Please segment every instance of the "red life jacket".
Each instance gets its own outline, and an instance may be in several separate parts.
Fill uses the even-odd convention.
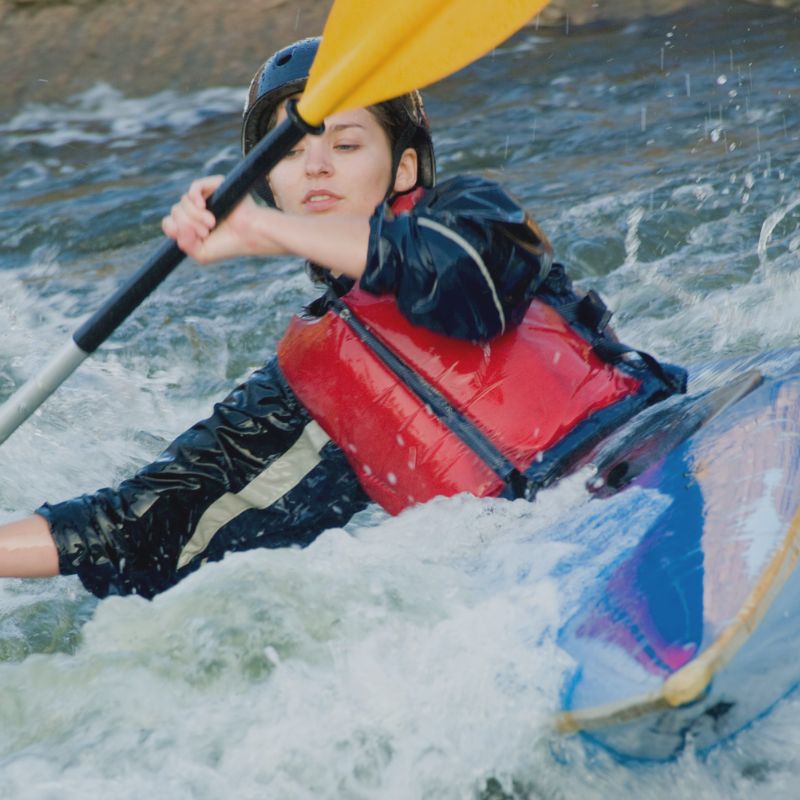
[[[498,496],[506,489],[506,480],[456,434],[449,425],[383,362],[346,319],[349,313],[445,399],[448,405],[479,430],[519,473],[524,473],[572,430],[595,413],[637,393],[642,382],[596,357],[591,347],[553,308],[535,299],[520,325],[482,345],[458,340],[412,325],[401,315],[392,296],[375,297],[355,288],[345,296],[341,314],[330,311],[316,319],[294,317],[278,347],[279,364],[291,388],[322,428],[343,449],[367,494],[392,514],[436,496],[469,492],[478,496]]]
[[[554,308],[535,298],[520,325],[480,345],[429,331],[404,319],[392,295],[377,297],[355,287],[320,317],[294,317],[278,347],[279,365],[292,390],[322,428],[345,453],[367,494],[391,514],[438,496],[468,492],[477,496],[529,496],[563,471],[570,452],[587,451],[600,437],[667,391],[651,374],[635,375],[600,358],[594,348]]]

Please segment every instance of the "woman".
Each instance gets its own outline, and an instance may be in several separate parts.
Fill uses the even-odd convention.
[[[304,318],[294,320],[275,357],[214,408],[213,414],[182,435],[156,460],[117,488],[38,509],[33,516],[0,528],[0,574],[21,577],[76,573],[94,594],[138,593],[149,597],[169,587],[207,560],[220,559],[228,550],[308,544],[324,529],[342,525],[373,498],[393,513],[434,495],[470,491],[480,495],[527,496],[563,473],[605,433],[641,408],[681,388],[682,374],[647,359],[632,366],[610,366],[630,351],[603,335],[606,311],[595,295],[578,300],[560,264],[552,264],[550,244],[525,212],[500,187],[478,178],[455,178],[435,188],[433,145],[419,94],[413,93],[370,108],[342,112],[327,119],[323,135],[305,137],[256,188],[266,205],[247,199],[219,225],[204,204],[222,178],[198,179],[163,221],[162,228],[189,255],[204,263],[241,255],[296,255],[307,259],[312,273],[327,289]],[[303,40],[275,54],[253,78],[243,119],[243,145],[245,152],[287,113],[286,103],[303,89],[319,41]],[[424,352],[450,365],[432,376]],[[465,386],[478,376],[486,379],[479,387]]]

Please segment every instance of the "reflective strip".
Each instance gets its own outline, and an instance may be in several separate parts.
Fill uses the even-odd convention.
[[[214,536],[221,528],[243,512],[253,508],[267,508],[294,488],[321,460],[319,453],[330,440],[317,422],[311,420],[293,446],[271,464],[238,493],[226,493],[208,507],[199,520],[194,533],[181,552],[178,561],[178,568],[182,568],[206,549]]]
[[[442,224],[421,216],[418,220],[419,225],[434,230],[459,245],[474,260],[485,280],[491,292],[493,301],[499,317],[501,328],[501,334],[505,329],[505,316],[489,271],[480,255],[471,244],[462,237]]]

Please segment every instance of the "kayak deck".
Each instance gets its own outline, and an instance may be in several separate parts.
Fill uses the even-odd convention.
[[[689,741],[702,752],[758,718],[800,680],[800,667],[786,663],[785,650],[800,638],[800,586],[788,579],[796,569],[800,540],[800,375],[764,381],[749,373],[734,383],[685,404],[666,411],[666,419],[640,431],[639,445],[633,431],[623,432],[599,454],[597,492],[609,494],[609,477],[625,475],[627,489],[607,499],[598,524],[620,532],[634,525],[643,532],[586,590],[577,611],[559,632],[560,645],[575,659],[576,666],[563,691],[562,708],[554,722],[560,732],[582,732],[619,755],[630,758],[663,759],[675,756]]]

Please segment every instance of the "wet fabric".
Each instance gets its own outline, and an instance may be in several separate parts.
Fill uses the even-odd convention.
[[[274,360],[215,406],[213,414],[177,438],[160,457],[114,489],[107,489],[58,504],[46,504],[36,511],[48,520],[57,546],[61,574],[78,574],[86,588],[98,596],[135,593],[148,597],[167,589],[207,560],[220,560],[227,551],[307,545],[323,530],[341,525],[369,502],[340,450],[328,440],[285,383]]]
[[[372,218],[368,261],[359,286],[374,294],[393,293],[400,310],[409,321],[435,332],[473,341],[485,341],[518,323],[540,285],[547,279],[552,261],[550,244],[523,209],[497,184],[479,177],[462,176],[447,181],[424,193],[409,213],[395,214],[389,204],[384,204]]]

